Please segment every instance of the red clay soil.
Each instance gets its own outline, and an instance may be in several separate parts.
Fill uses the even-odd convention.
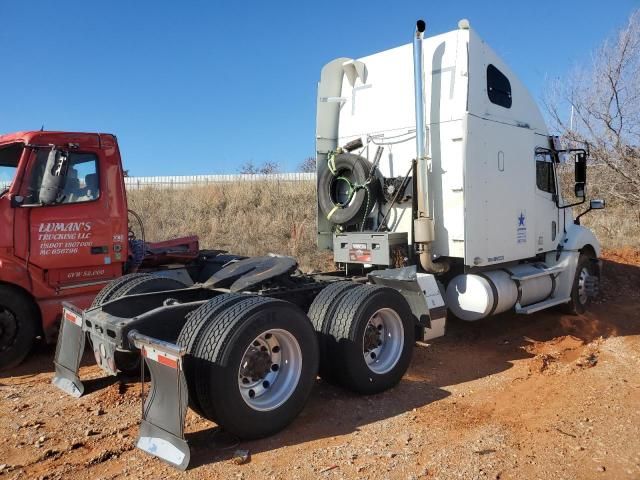
[[[640,250],[622,249],[605,253],[602,295],[586,315],[575,317],[552,311],[526,316],[506,315],[474,323],[451,322],[446,337],[416,348],[410,370],[397,387],[383,394],[367,397],[356,396],[318,380],[311,399],[300,417],[287,430],[264,440],[239,443],[190,411],[187,420],[187,438],[192,448],[192,468],[183,474],[134,448],[140,411],[139,385],[125,379],[105,378],[87,355],[81,371],[89,393],[78,400],[67,397],[51,386],[53,347],[41,347],[24,365],[0,378],[0,479],[175,478],[230,479],[239,478],[366,478],[609,479],[640,479]],[[232,455],[238,447],[251,452],[249,464],[235,465]]]

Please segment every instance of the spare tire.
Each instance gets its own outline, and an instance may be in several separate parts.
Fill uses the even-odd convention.
[[[318,179],[318,200],[319,206],[326,219],[335,224],[342,225],[351,225],[363,222],[374,206],[378,195],[377,179],[365,186],[370,174],[371,165],[364,157],[349,153],[335,154],[331,162],[331,168],[325,168]]]

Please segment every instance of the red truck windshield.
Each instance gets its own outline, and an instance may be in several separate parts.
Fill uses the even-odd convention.
[[[11,145],[0,147],[0,192],[6,191],[10,186],[13,180],[24,145],[22,144],[11,144]]]

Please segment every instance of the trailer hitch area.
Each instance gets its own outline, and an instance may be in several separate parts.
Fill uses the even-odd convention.
[[[183,367],[183,357],[187,348],[143,335],[134,330],[128,334],[129,341],[139,349],[150,372],[151,382],[148,394],[144,396],[144,371],[142,371],[142,418],[136,447],[168,463],[181,470],[186,470],[190,460],[190,449],[184,437],[184,422],[188,405],[188,392]]]
[[[78,375],[79,367],[84,351],[86,335],[82,328],[83,320],[83,315],[81,310],[69,303],[63,302],[63,312],[54,360],[55,370],[55,374],[52,380],[52,384],[73,397],[78,398],[84,393],[84,387]]]

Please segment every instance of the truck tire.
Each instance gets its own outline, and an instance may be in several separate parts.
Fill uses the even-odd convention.
[[[318,346],[313,328],[307,316],[296,306],[288,302],[271,298],[253,296],[236,303],[217,315],[215,321],[209,322],[198,343],[196,354],[202,361],[196,375],[196,389],[200,405],[206,417],[213,420],[229,432],[243,439],[253,439],[265,437],[282,429],[292,421],[304,407],[315,381],[318,365]]]
[[[194,354],[202,334],[205,330],[209,322],[214,321],[217,315],[232,305],[242,300],[248,298],[244,295],[232,293],[227,293],[213,298],[195,310],[189,313],[186,322],[181,330],[176,343],[181,346],[186,347],[186,354],[183,359],[183,367],[189,394],[189,404],[191,408],[199,414],[204,415],[199,403],[195,385],[197,382],[196,372],[200,359]]]
[[[121,280],[108,294],[104,296],[101,302],[97,306],[101,305],[109,301],[115,300],[124,296],[184,288],[187,286],[176,279],[155,276],[148,274],[142,274],[134,273],[122,277],[116,280]],[[114,359],[117,369],[127,375],[133,376],[139,374],[141,370],[141,361],[140,354],[136,352],[115,351]],[[109,288],[108,284],[100,293]]]
[[[366,159],[358,155],[349,153],[342,153],[334,156],[333,164],[333,172],[328,167],[322,171],[318,180],[318,204],[325,218],[334,224],[343,225],[351,225],[363,222],[374,206],[378,196],[378,182],[376,180],[349,195],[345,194],[354,185],[364,185],[369,177],[371,165]]]
[[[20,364],[27,356],[32,348],[39,329],[40,316],[37,307],[30,298],[19,290],[7,285],[0,285],[0,370],[7,370]]]
[[[571,293],[571,299],[569,303],[564,305],[564,312],[574,315],[584,314],[591,301],[592,296],[588,293],[586,283],[587,279],[591,275],[595,276],[596,274],[593,263],[594,257],[586,253],[581,253],[578,260]]]
[[[335,310],[341,298],[350,290],[360,284],[348,281],[339,281],[330,284],[323,289],[315,298],[309,309],[308,315],[314,328],[317,333],[320,356],[319,375],[327,381],[332,382],[335,377],[333,372],[334,368],[331,357],[328,353],[327,348],[328,338],[331,322],[335,314]]]
[[[186,285],[182,282],[176,279],[151,275],[146,275],[140,278],[134,278],[122,285],[119,289],[115,291],[110,300],[114,300],[126,296],[170,290],[186,288]]]
[[[330,328],[329,355],[333,356],[334,369],[338,382],[345,388],[361,394],[373,394],[389,389],[398,383],[408,368],[412,355],[415,331],[414,327],[415,321],[407,301],[399,292],[391,288],[373,285],[362,285],[347,292],[336,307],[335,315]]]
[[[91,309],[92,308],[99,306],[109,301],[114,294],[119,289],[125,284],[136,278],[141,278],[150,275],[146,273],[132,273],[130,274],[126,274],[118,278],[113,280],[106,285],[97,295],[94,299],[91,305]]]

